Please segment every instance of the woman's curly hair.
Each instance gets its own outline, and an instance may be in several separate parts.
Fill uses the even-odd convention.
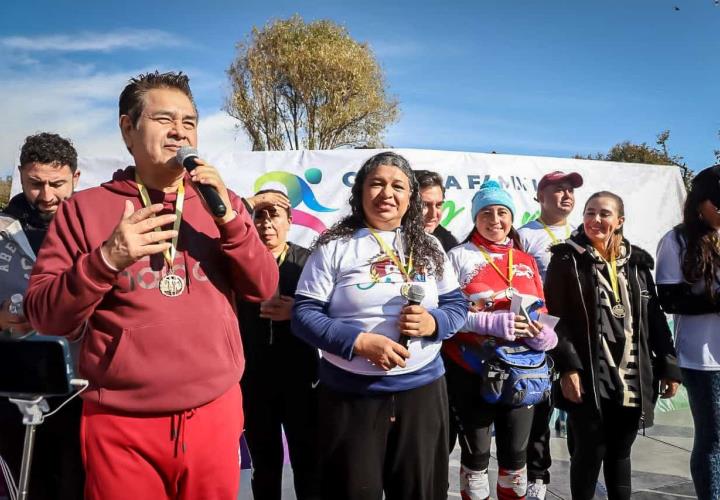
[[[685,202],[683,212],[683,221],[677,228],[677,234],[684,236],[686,248],[681,267],[684,279],[692,284],[703,281],[706,296],[714,302],[718,303],[718,280],[717,275],[720,270],[720,234],[703,220],[699,210],[701,205],[707,198],[707,186],[700,186],[701,182],[708,182],[705,178],[699,182],[693,182]],[[709,168],[716,168],[720,175],[720,164]]]
[[[393,152],[383,152],[375,155],[367,160],[356,174],[349,201],[351,209],[351,214],[343,218],[318,237],[314,244],[313,249],[338,239],[348,240],[357,230],[367,226],[362,205],[363,186],[368,175],[380,166],[393,166],[399,169],[407,176],[410,186],[410,195],[408,208],[401,220],[405,248],[412,252],[413,264],[416,269],[432,269],[436,279],[442,279],[444,264],[444,254],[432,237],[425,232],[424,227],[422,201],[420,194],[419,185],[407,160],[402,156]]]

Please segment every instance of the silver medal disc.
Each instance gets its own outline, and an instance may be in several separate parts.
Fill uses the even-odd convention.
[[[612,307],[611,311],[613,316],[617,318],[624,318],[626,314],[626,310],[624,305],[620,304],[617,304]]]
[[[159,287],[160,291],[164,296],[171,297],[175,297],[183,293],[185,287],[185,283],[182,277],[172,274],[167,274],[160,280]]]

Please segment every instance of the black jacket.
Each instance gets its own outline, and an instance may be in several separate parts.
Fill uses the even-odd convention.
[[[445,252],[447,252],[459,244],[457,239],[452,235],[452,233],[442,226],[438,225],[431,235],[435,236],[439,240]]]
[[[290,329],[290,321],[273,321],[260,317],[260,304],[242,301],[238,301],[238,314],[246,363],[243,381],[258,377],[282,380],[294,380],[298,382],[313,382],[317,380],[317,364],[319,356],[318,351],[293,335]],[[311,252],[305,248],[289,242],[289,248],[284,261],[279,269],[279,294],[293,297],[304,265]]]
[[[48,218],[43,218],[40,212],[28,202],[24,194],[21,193],[11,198],[3,213],[11,216],[20,221],[24,232],[36,256],[37,255],[46,235],[50,222]]]
[[[557,347],[551,353],[559,374],[574,370],[579,372],[584,392],[582,404],[578,405],[565,399],[557,386],[554,392],[556,406],[563,409],[572,409],[582,405],[587,410],[600,411],[598,381],[600,339],[598,309],[598,283],[592,255],[585,247],[587,239],[580,231],[564,243],[551,247],[552,255],[544,287],[549,313],[560,318],[556,330],[559,340]],[[651,271],[654,266],[653,258],[645,251],[628,243],[631,249],[626,269],[632,302],[633,328],[638,337],[639,353],[638,359],[639,367],[643,426],[650,426],[653,422],[654,405],[658,396],[660,378],[680,380],[671,333],[658,301]]]

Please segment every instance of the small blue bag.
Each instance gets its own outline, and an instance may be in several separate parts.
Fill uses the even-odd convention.
[[[481,394],[484,400],[492,404],[502,404],[516,407],[534,405],[546,400],[550,397],[552,382],[552,359],[543,352],[533,350],[521,342],[512,342],[500,343],[490,336],[482,345],[480,352],[473,349],[473,368],[482,378]],[[466,360],[470,356],[463,356]]]

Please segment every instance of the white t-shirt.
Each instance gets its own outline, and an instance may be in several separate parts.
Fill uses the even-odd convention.
[[[546,273],[551,257],[550,248],[553,244],[553,240],[544,228],[541,222],[536,219],[526,224],[518,229],[519,236],[525,252],[531,255],[536,260],[542,280],[544,281]],[[548,226],[548,228],[555,236],[558,242],[562,242],[567,239],[575,228],[569,224],[557,226]]]
[[[675,340],[679,366],[683,368],[709,371],[720,370],[720,315],[713,313],[700,315],[675,315]],[[656,281],[658,285],[665,285],[685,283],[681,267],[684,249],[678,242],[675,231],[671,230],[660,241],[657,252],[657,260]],[[704,293],[704,283],[700,281],[692,286],[692,292],[700,295]]]
[[[335,240],[316,249],[307,260],[295,293],[330,304],[327,312],[330,317],[361,328],[365,331],[384,335],[396,341],[400,338],[397,323],[402,307],[408,302],[401,294],[401,288],[405,283],[401,271],[384,251],[368,229],[360,229],[348,240]],[[324,359],[336,366],[352,373],[364,375],[397,375],[416,371],[434,360],[440,351],[442,341],[434,338],[424,337],[410,340],[408,347],[410,354],[405,368],[397,367],[387,371],[373,364],[365,358],[356,355],[350,360],[321,350]],[[458,288],[458,282],[452,267],[445,256],[443,279],[437,283],[433,275],[417,274],[417,270],[411,271],[412,283],[421,285],[426,292],[421,305],[427,309],[437,308],[439,296],[453,291]],[[402,256],[399,239],[394,231],[375,231],[397,255]],[[433,237],[438,248],[442,251],[440,243]]]

